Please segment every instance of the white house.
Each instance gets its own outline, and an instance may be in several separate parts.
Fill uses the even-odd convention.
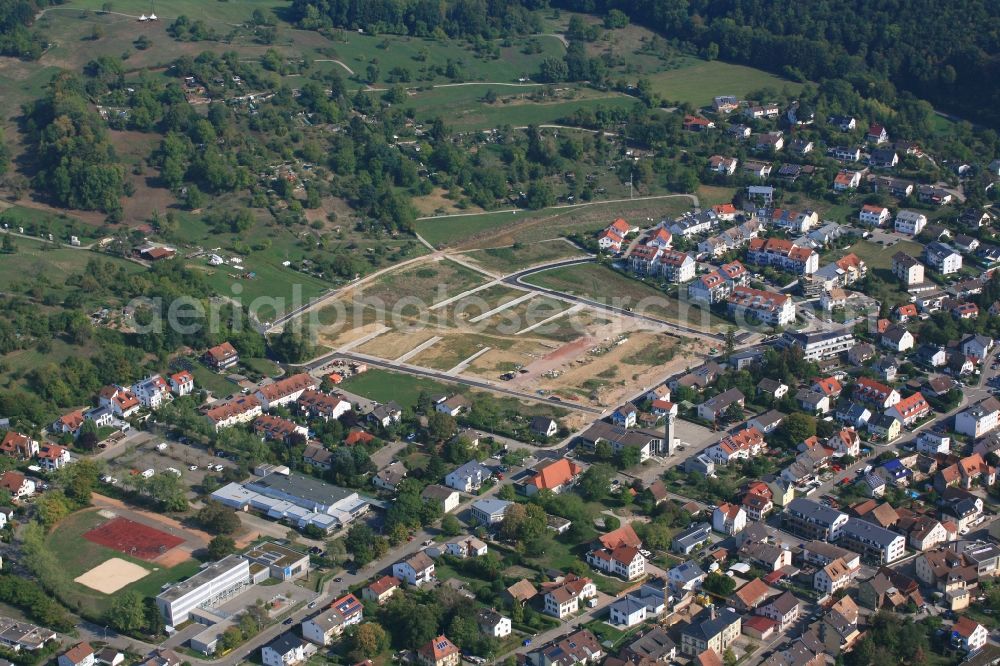
[[[645,574],[645,558],[636,547],[623,544],[613,549],[601,548],[593,550],[587,554],[587,562],[596,568],[608,574],[616,575],[626,580],[633,580]]]
[[[83,642],[78,644],[58,657],[58,666],[93,666],[95,662],[95,653],[92,647],[87,643]]]
[[[446,544],[446,550],[447,554],[463,559],[473,557],[478,557],[484,555],[488,552],[488,547],[486,543],[473,536],[467,536],[465,537],[460,537]]]
[[[56,470],[61,468],[71,461],[69,450],[61,446],[46,443],[41,446],[37,455],[39,464],[43,469],[50,470]]]
[[[647,619],[647,607],[645,603],[629,595],[624,597],[613,602],[609,607],[609,616],[610,624],[615,626],[632,627],[642,623]]]
[[[445,476],[445,484],[449,487],[464,492],[470,493],[479,489],[483,482],[492,477],[492,472],[478,461],[470,461]]]
[[[131,391],[143,406],[154,410],[159,408],[169,398],[170,392],[170,385],[159,375],[153,375],[135,384],[131,387]]]
[[[930,431],[926,431],[921,433],[916,442],[917,452],[932,456],[939,453],[948,454],[950,451],[950,437]],[[1000,404],[998,404],[998,410],[1000,410]],[[956,415],[956,426],[958,417]]]
[[[996,429],[1000,422],[1000,401],[991,396],[977,403],[956,415],[955,420],[955,430],[959,433],[977,439]]]
[[[942,274],[946,275],[957,272],[962,268],[962,255],[947,245],[938,241],[935,241],[928,244],[925,248],[924,255],[926,263]]]
[[[511,619],[491,609],[481,608],[476,612],[476,621],[482,633],[497,638],[502,638],[510,635],[512,628]]]
[[[863,224],[872,226],[881,227],[889,221],[891,214],[888,208],[876,205],[865,204],[862,208],[859,214],[859,221]]]
[[[392,575],[402,581],[418,587],[431,583],[435,580],[435,566],[433,560],[423,551],[419,551],[407,559],[393,564]]]
[[[287,631],[262,649],[261,655],[264,666],[292,666],[306,661],[316,650],[315,646]]]
[[[190,394],[194,389],[194,378],[191,372],[184,370],[170,376],[168,382],[170,386],[170,390],[178,397]]]
[[[734,535],[740,532],[746,527],[747,517],[746,513],[741,506],[727,503],[724,503],[717,507],[713,513],[713,530],[729,535]]]
[[[951,637],[951,641],[952,646],[965,652],[970,653],[975,652],[985,646],[989,637],[989,632],[984,626],[971,618],[963,615],[955,623],[952,627]]]
[[[896,232],[914,236],[919,235],[926,226],[928,221],[926,216],[921,213],[910,210],[900,210],[896,215],[894,227]]]

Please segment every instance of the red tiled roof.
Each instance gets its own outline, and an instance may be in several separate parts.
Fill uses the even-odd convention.
[[[568,459],[564,458],[536,467],[536,473],[530,482],[540,489],[547,489],[551,490],[560,487],[573,479],[583,471],[580,466]]]

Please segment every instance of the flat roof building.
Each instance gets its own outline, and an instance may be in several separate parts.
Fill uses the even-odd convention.
[[[202,607],[215,607],[238,594],[252,584],[250,572],[250,562],[239,555],[230,555],[220,560],[207,565],[194,575],[186,580],[171,586],[156,597],[156,604],[167,624],[175,626],[186,621],[193,610]]]
[[[252,563],[259,564],[268,568],[270,577],[280,580],[293,580],[307,573],[309,569],[309,555],[272,542],[265,542],[254,547],[242,555]]]

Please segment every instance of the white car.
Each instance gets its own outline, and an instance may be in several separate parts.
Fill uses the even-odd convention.
[[[190,465],[189,467],[189,471],[194,471],[198,469],[198,466],[196,465]]]
[[[213,469],[217,472],[222,472],[224,468],[223,467],[222,465],[216,464]]]

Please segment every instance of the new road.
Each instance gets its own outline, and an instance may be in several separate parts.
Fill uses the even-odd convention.
[[[671,328],[687,334],[711,339],[722,342],[724,338],[723,334],[710,333],[672,321],[661,319],[633,311],[627,308],[611,305],[590,299],[524,282],[523,278],[546,271],[565,267],[595,262],[595,258],[583,258],[564,261],[531,268],[506,276],[503,281],[516,287],[530,289],[560,300],[577,303],[623,316],[628,317]]]
[[[473,379],[462,375],[453,375],[446,372],[395,362],[364,354],[353,352],[334,351],[304,365],[310,372],[330,363],[334,358],[345,359],[412,375],[421,376],[451,383],[456,383],[497,393],[508,395],[520,399],[528,399],[536,401],[544,401],[544,399],[534,395],[509,389],[489,381]],[[551,401],[563,408],[600,416],[603,412],[601,409],[579,404],[569,401]]]

